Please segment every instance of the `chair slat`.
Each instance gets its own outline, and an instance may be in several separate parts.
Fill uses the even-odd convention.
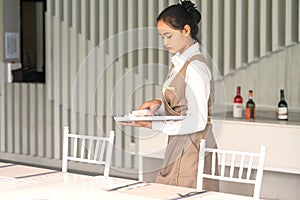
[[[107,142],[103,141],[102,142],[102,146],[100,154],[99,161],[102,161],[103,159],[105,149],[106,145]]]
[[[77,155],[77,145],[78,143],[77,138],[74,138],[74,144],[73,142],[74,146],[73,153],[73,157],[75,157],[76,159]]]
[[[211,174],[214,175],[215,175],[215,167],[216,163],[215,165],[216,159],[216,152],[213,152],[212,155],[212,167]]]
[[[94,154],[92,152],[93,140],[89,139],[88,146],[88,152],[87,159],[89,159],[90,161],[91,157],[94,157]]]
[[[97,160],[98,156],[99,145],[100,141],[101,140],[97,139],[94,153],[95,157],[94,155],[94,160]]]
[[[235,154],[232,154],[231,160],[230,173],[230,178],[232,178],[234,173],[234,171],[235,165],[234,167],[235,161]]]
[[[243,154],[241,158],[239,171],[238,178],[241,179],[242,178],[244,165],[245,155]]]
[[[84,157],[85,143],[85,139],[84,138],[80,140],[82,141],[81,144],[81,151],[80,158],[83,159]]]
[[[221,176],[224,177],[225,171],[225,165],[226,157],[226,153],[223,153],[222,156],[221,172]]]
[[[248,164],[247,175],[246,179],[249,180],[251,175],[253,162],[253,156],[250,156],[249,163]]]

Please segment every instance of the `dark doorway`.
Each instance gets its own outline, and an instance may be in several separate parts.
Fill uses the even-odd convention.
[[[14,82],[45,82],[45,21],[44,17],[46,0],[20,0],[21,18],[21,35],[20,33],[21,41],[21,58],[22,68],[17,70],[13,71]]]

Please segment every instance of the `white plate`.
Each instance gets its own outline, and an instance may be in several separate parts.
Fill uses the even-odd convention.
[[[131,121],[159,121],[176,120],[182,120],[186,117],[184,116],[131,116],[127,115],[129,116],[118,117],[114,117],[114,119],[117,121],[121,121],[119,122],[124,121],[122,122]]]

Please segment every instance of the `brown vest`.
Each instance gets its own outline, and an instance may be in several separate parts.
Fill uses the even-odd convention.
[[[199,54],[192,56],[184,65],[168,86],[165,91],[163,95],[167,115],[186,115],[187,105],[187,101],[185,95],[185,91],[186,85],[185,80],[186,70],[188,66],[192,61],[197,60],[198,60],[204,63],[208,66],[206,60],[203,55]],[[210,117],[211,113],[211,107],[214,100],[214,82],[213,75],[210,82],[210,96],[208,102],[208,114]],[[173,67],[171,67],[170,71],[171,71]]]
[[[208,123],[205,130],[195,133],[181,135],[169,136],[165,156],[163,167],[157,177],[157,182],[160,183],[195,188],[196,186],[198,163],[198,158],[200,146],[200,139],[206,139],[207,146],[216,148],[216,143],[213,135],[209,117],[211,113],[211,107],[214,96],[214,82],[211,78],[210,85],[210,97],[208,101]],[[165,108],[167,115],[186,115],[187,107],[187,100],[185,96],[185,90],[186,86],[185,79],[186,70],[190,62],[194,60],[199,60],[202,62],[206,63],[205,57],[199,54],[191,57],[184,65],[168,86],[167,86],[163,95]],[[208,190],[219,191],[219,186],[218,181],[210,180],[204,180],[204,189]],[[208,158],[211,155],[207,154],[205,161],[205,171],[209,172],[211,168],[211,163]]]

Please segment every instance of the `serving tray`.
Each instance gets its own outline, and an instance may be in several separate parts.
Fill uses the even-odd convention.
[[[136,116],[124,115],[126,116],[121,116],[119,117],[117,116],[113,118],[117,121],[123,122],[134,121],[161,121],[178,120],[182,120],[186,117],[184,116]]]

